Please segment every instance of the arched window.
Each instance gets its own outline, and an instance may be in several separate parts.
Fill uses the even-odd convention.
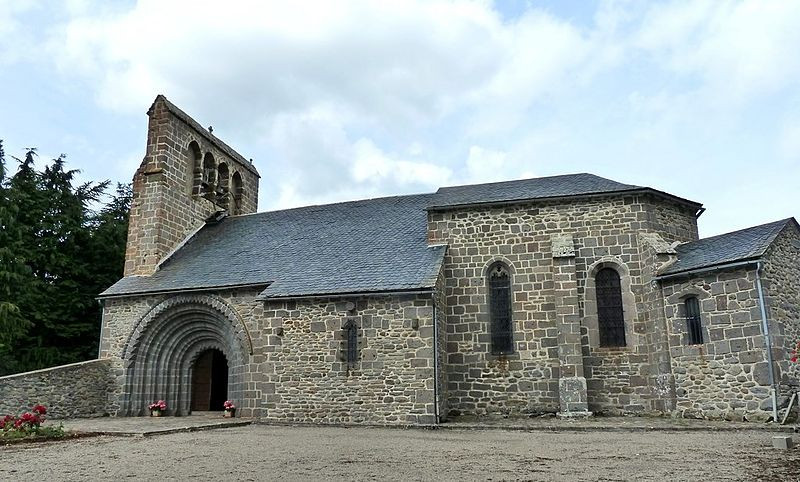
[[[217,171],[216,198],[217,202],[222,208],[228,209],[229,205],[229,186],[230,178],[228,165],[224,162],[220,162]]]
[[[202,194],[213,196],[215,191],[216,179],[216,162],[212,154],[209,152],[205,154],[203,161],[202,186]]]
[[[241,176],[239,172],[235,172],[232,177],[231,183],[232,205],[232,211],[233,215],[238,215],[242,213],[243,182]]]
[[[512,305],[511,278],[508,268],[505,264],[499,262],[493,264],[489,269],[487,275],[487,281],[489,304],[489,310],[491,337],[491,352],[496,355],[513,353]]]
[[[202,155],[198,144],[194,140],[188,145],[187,166],[187,182],[189,193],[192,195],[197,195],[201,193],[201,187],[203,171],[202,164]]]
[[[684,307],[686,316],[687,328],[689,344],[703,344],[703,339],[701,322],[699,301],[697,297],[692,296],[686,298],[684,302]]]
[[[596,298],[600,346],[605,347],[620,347],[626,345],[622,295],[620,277],[616,270],[609,268],[604,268],[597,272],[595,279]]]

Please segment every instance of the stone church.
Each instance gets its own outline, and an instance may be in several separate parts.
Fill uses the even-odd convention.
[[[586,173],[444,188],[429,194],[397,196],[257,213],[259,173],[253,164],[160,95],[150,109],[146,155],[135,176],[124,277],[99,296],[104,308],[99,359],[109,374],[104,411],[117,416],[142,416],[153,400],[166,399],[169,414],[186,415],[195,411],[220,410],[225,400],[234,400],[240,414],[270,421],[323,423],[434,424],[456,416],[519,416],[550,412],[564,417],[597,414],[648,414],[744,420],[774,419],[799,381],[800,369],[790,358],[800,339],[800,225],[791,218],[699,240],[697,224],[703,204],[652,188],[626,184]]]

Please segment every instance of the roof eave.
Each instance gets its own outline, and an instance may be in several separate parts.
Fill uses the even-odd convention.
[[[266,288],[271,282],[261,282],[257,283],[249,283],[237,284],[219,285],[188,288],[175,288],[155,290],[143,290],[106,294],[107,290],[99,294],[95,299],[99,300],[143,296],[154,296],[164,294],[173,294],[177,292],[184,293],[213,291],[234,289],[257,288]]]
[[[698,274],[721,270],[745,266],[756,264],[762,261],[761,255],[749,258],[744,258],[739,260],[699,267],[691,268],[675,272],[658,275],[652,279],[656,281],[691,276]]]

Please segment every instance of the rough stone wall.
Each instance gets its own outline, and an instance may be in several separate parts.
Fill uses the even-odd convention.
[[[659,235],[669,242],[680,241],[681,243],[699,239],[698,232],[697,219],[693,209],[681,204],[667,201],[653,197],[650,197],[646,202],[645,210],[648,212],[648,225],[651,232],[659,233]]]
[[[325,423],[434,424],[433,301],[431,295],[356,297],[350,300],[328,299],[263,303],[255,299],[259,289],[217,291],[213,296],[220,298],[241,317],[252,341],[253,352],[243,369],[244,388],[239,413],[243,416],[259,416],[278,421]],[[125,379],[123,352],[135,326],[151,310],[172,297],[160,295],[107,300],[104,307],[105,326],[101,342],[101,357],[110,359],[116,378],[114,393],[117,400],[124,395]],[[359,328],[359,362],[351,370],[342,359],[343,341],[342,323],[349,318],[355,319]]]
[[[557,411],[559,407],[558,381],[560,377],[551,238],[555,235],[572,235],[574,242],[579,311],[581,316],[586,315],[586,280],[591,266],[603,260],[624,268],[631,303],[626,328],[627,346],[620,349],[600,348],[591,336],[591,328],[583,325],[584,367],[589,393],[589,409],[596,412],[638,412],[656,409],[649,376],[654,373],[652,348],[641,335],[652,331],[652,321],[637,314],[647,310],[645,294],[654,288],[641,280],[641,264],[637,234],[643,232],[660,232],[663,226],[690,225],[696,222],[694,214],[666,208],[655,214],[653,196],[631,195],[489,207],[479,207],[436,211],[429,214],[429,242],[447,242],[449,248],[445,260],[447,303],[447,347],[448,405],[452,412],[473,414]],[[499,259],[512,267],[514,354],[499,357],[491,355],[485,280],[485,267]],[[668,233],[672,239],[689,240],[696,236],[696,228]]]
[[[716,272],[688,279],[668,280],[662,281],[671,358],[676,388],[676,410],[679,415],[688,417],[760,420],[765,420],[771,416],[769,371],[762,328],[754,266]],[[703,344],[690,345],[684,305],[687,296],[696,296],[700,304]]]
[[[378,296],[370,298],[305,300],[293,302],[267,302],[261,322],[261,339],[271,332],[274,343],[264,347],[265,359],[256,370],[266,378],[262,388],[265,415],[267,419],[283,421],[325,423],[371,423],[397,425],[435,423],[434,395],[433,334],[433,302],[430,295],[409,295],[405,296]],[[350,370],[342,359],[343,323],[347,318],[354,318],[359,327],[360,359]]]
[[[73,364],[7,376],[0,377],[0,417],[6,414],[19,415],[25,411],[29,411],[34,404],[41,403],[47,407],[49,418],[99,417],[109,414],[108,396],[112,391],[113,381],[108,360],[92,360]]]
[[[436,356],[438,377],[436,381],[437,383],[437,393],[439,405],[438,415],[440,421],[446,419],[448,414],[447,399],[448,401],[447,388],[447,325],[446,320],[447,312],[446,305],[447,301],[446,296],[444,270],[442,270],[437,279],[435,290],[435,315],[437,330]]]
[[[676,252],[673,246],[665,240],[661,235],[653,233],[644,233],[639,235],[642,259],[642,284],[659,287],[644,294],[644,311],[639,314],[650,321],[651,330],[642,334],[648,345],[652,347],[651,358],[651,364],[653,371],[649,373],[648,387],[652,390],[653,402],[653,411],[661,413],[672,413],[675,409],[676,398],[675,391],[675,380],[672,370],[668,332],[665,316],[664,296],[661,287],[656,278],[660,269],[676,259]]]
[[[193,141],[198,144],[202,155],[211,154],[217,164],[224,162],[230,167],[229,174],[231,178],[237,171],[243,180],[242,213],[256,212],[258,193],[258,175],[223,152],[207,133],[198,131],[170,111],[165,101],[158,98],[149,112],[148,138],[145,156],[133,179],[133,197],[131,209],[126,254],[125,275],[151,275],[159,262],[207,218],[216,211],[222,209],[215,201],[197,193],[192,193],[190,188],[198,170],[189,146]]]
[[[115,382],[110,404],[112,414],[126,415],[120,411],[123,400],[131,395],[125,392],[129,374],[125,361],[125,351],[135,329],[150,311],[182,295],[151,295],[108,299],[104,301],[103,326],[100,343],[100,358],[109,360]],[[213,297],[235,313],[243,322],[254,351],[253,356],[245,352],[246,362],[240,367],[236,367],[236,372],[229,380],[229,384],[237,380],[243,387],[233,387],[242,398],[236,401],[239,408],[236,412],[244,416],[259,416],[261,408],[260,397],[260,389],[255,388],[255,382],[262,379],[260,374],[253,372],[259,368],[254,362],[262,360],[264,347],[271,339],[251,336],[254,330],[259,330],[259,314],[263,312],[263,304],[255,300],[260,290],[256,288],[227,290],[196,296]],[[191,345],[184,348],[189,351]]]
[[[777,377],[780,383],[781,405],[793,390],[800,390],[800,361],[791,363],[790,359],[800,343],[800,233],[794,224],[789,224],[776,239],[766,254],[762,280],[774,346],[773,352],[777,370]]]

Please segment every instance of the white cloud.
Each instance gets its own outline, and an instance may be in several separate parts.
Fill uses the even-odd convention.
[[[699,75],[706,84],[708,94],[714,92],[728,101],[771,92],[796,84],[800,79],[800,57],[797,52],[800,41],[800,2],[761,1],[757,0],[733,1],[706,0],[690,2],[674,2],[653,7],[644,18],[636,40],[637,45],[652,52],[665,66],[679,73]]]
[[[785,123],[778,135],[778,154],[785,160],[791,162],[800,162],[800,119]]]
[[[352,177],[356,182],[377,181],[389,180],[401,185],[415,185],[434,189],[449,182],[452,174],[451,169],[426,162],[419,162],[393,158],[382,151],[370,140],[361,138],[353,146],[353,152]]]
[[[501,17],[490,1],[459,2],[442,0],[315,2],[194,2],[171,0],[142,0],[132,4],[73,0],[53,13],[51,23],[37,32],[48,35],[47,58],[60,68],[57,80],[93,96],[109,115],[138,119],[157,93],[163,93],[255,161],[262,173],[262,209],[435,189],[438,185],[587,171],[634,183],[650,183],[684,196],[707,200],[715,186],[737,185],[749,162],[768,153],[796,160],[796,123],[781,123],[781,119],[796,118],[781,97],[800,98],[800,57],[793,52],[800,40],[800,2],[721,1],[659,2],[601,1],[592,15],[560,15],[558,4],[546,10],[530,6],[516,16]],[[0,2],[0,25],[22,25],[16,4]],[[128,152],[104,155],[106,159],[128,159]],[[32,3],[29,10],[50,12]],[[674,176],[691,169],[695,176]],[[93,133],[83,133],[84,139],[97,139]],[[13,4],[16,14],[2,11]]]
[[[37,45],[35,35],[26,25],[23,18],[38,7],[38,3],[34,0],[0,0],[0,47],[0,65],[9,64],[34,53]]]
[[[468,182],[480,182],[497,181],[503,179],[506,165],[507,152],[487,149],[477,146],[470,146],[469,153],[466,163]]]

